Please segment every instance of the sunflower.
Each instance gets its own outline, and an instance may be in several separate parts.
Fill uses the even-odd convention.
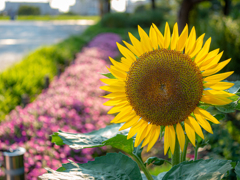
[[[185,141],[185,132],[191,143],[195,146],[195,142],[196,134],[204,139],[202,128],[208,132],[213,133],[211,126],[208,121],[219,125],[219,121],[207,111],[200,107],[201,104],[218,105],[225,105],[233,102],[228,98],[235,95],[224,91],[235,84],[227,82],[220,82],[233,73],[233,71],[219,74],[215,74],[227,65],[231,59],[226,60],[218,63],[223,53],[217,49],[209,52],[211,37],[203,44],[204,34],[196,39],[196,32],[194,26],[188,36],[188,24],[179,36],[177,22],[173,28],[172,37],[169,26],[166,22],[164,36],[159,30],[154,23],[150,28],[149,35],[138,25],[138,29],[140,40],[139,40],[129,33],[130,40],[132,44],[122,41],[127,47],[117,43],[118,48],[123,56],[120,62],[116,61],[110,57],[112,64],[108,69],[115,78],[111,79],[100,79],[107,85],[100,88],[111,93],[103,97],[110,99],[103,105],[110,106],[115,106],[107,114],[113,114],[118,113],[111,123],[125,123],[119,130],[130,128],[128,135],[128,139],[137,134],[134,145],[136,148],[143,140],[142,147],[148,145],[147,152],[151,149],[156,142],[164,130],[164,154],[168,153],[169,147],[173,154],[177,139],[183,152]]]

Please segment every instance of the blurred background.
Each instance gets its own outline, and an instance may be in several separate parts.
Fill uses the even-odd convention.
[[[72,74],[65,74],[67,69],[73,67],[79,52],[91,49],[90,54],[91,58],[101,57],[108,66],[107,54],[99,56],[95,48],[111,49],[112,52],[116,50],[115,42],[111,42],[110,36],[102,37],[90,44],[93,38],[104,33],[114,33],[123,40],[129,42],[128,31],[138,38],[137,26],[139,25],[148,33],[152,23],[156,24],[163,33],[165,22],[169,23],[172,31],[174,23],[178,22],[180,32],[187,23],[190,29],[195,26],[198,37],[205,32],[205,41],[212,36],[211,50],[219,48],[223,53],[222,61],[232,57],[231,62],[221,71],[236,71],[228,80],[232,81],[240,80],[240,0],[0,0],[0,118],[1,126],[7,127],[0,130],[0,148],[22,146],[27,149],[26,173],[34,180],[36,172],[39,175],[44,172],[43,167],[49,166],[54,168],[68,158],[80,163],[113,150],[109,149],[104,149],[82,153],[82,159],[78,157],[81,152],[63,148],[56,150],[57,146],[50,144],[50,134],[66,126],[81,133],[84,125],[85,132],[100,128],[92,123],[96,118],[104,125],[108,124],[111,118],[106,116],[107,109],[101,106],[102,100],[96,99],[89,101],[95,93],[91,91],[83,101],[80,97],[76,110],[77,115],[82,116],[78,121],[83,126],[79,129],[74,125],[69,126],[67,119],[72,116],[71,111],[75,104],[68,104],[67,99],[60,100],[51,96],[42,97],[50,88],[53,95],[56,90],[55,86],[58,78],[64,75],[65,81],[77,78]],[[213,125],[214,135],[206,133],[205,137],[210,143],[205,147],[200,149],[200,158],[211,158],[230,159],[237,162],[240,158],[240,112],[230,110],[226,116],[218,115],[221,120],[221,125]],[[163,142],[159,141],[150,153],[146,153],[144,148],[144,157],[146,158],[153,154],[163,158]],[[47,132],[43,129],[47,117],[53,119],[60,125]],[[32,151],[35,139],[41,137],[41,133],[45,134],[44,142],[40,147],[41,151]],[[166,164],[160,167],[149,166],[153,175],[167,170],[172,167]],[[55,110],[50,113],[46,109],[44,98],[51,104],[56,105]],[[98,110],[94,109],[95,113],[91,114],[91,103],[100,105]],[[224,179],[236,179],[233,171]],[[193,159],[193,148],[189,147],[189,159]],[[26,115],[33,121],[33,126],[25,121]],[[65,89],[64,94],[68,97],[74,96]],[[52,164],[48,162],[53,158],[60,160]],[[93,74],[100,72],[92,72],[90,78],[100,79]],[[78,74],[82,72],[74,69],[73,73]],[[116,55],[116,60],[120,60],[120,55]],[[63,149],[67,154],[62,153]],[[35,102],[41,104],[37,106]]]

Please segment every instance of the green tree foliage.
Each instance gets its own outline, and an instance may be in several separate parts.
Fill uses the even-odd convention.
[[[23,5],[19,7],[18,11],[18,15],[40,15],[41,11],[40,11],[39,7],[30,6],[26,5]]]

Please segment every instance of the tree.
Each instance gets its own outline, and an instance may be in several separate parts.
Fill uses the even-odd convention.
[[[224,0],[225,4],[223,8],[223,11],[224,15],[229,15],[230,11],[231,4],[231,0]]]
[[[155,0],[151,0],[151,4],[152,10],[156,9],[156,5]]]
[[[178,15],[178,22],[179,32],[180,34],[187,23],[188,25],[189,19],[189,14],[190,12],[196,4],[197,4],[204,1],[209,1],[207,0],[182,0],[180,7],[180,9]]]
[[[102,17],[104,14],[109,13],[110,13],[111,9],[111,0],[99,0],[99,4],[100,16]]]

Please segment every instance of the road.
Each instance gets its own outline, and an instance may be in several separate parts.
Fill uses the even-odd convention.
[[[57,43],[71,35],[78,34],[84,31],[89,25],[94,24],[94,21],[90,20],[68,20],[64,21],[0,21],[0,71],[2,71],[8,67],[12,66],[15,63],[21,61],[24,56],[35,49],[45,45],[49,45]]]

